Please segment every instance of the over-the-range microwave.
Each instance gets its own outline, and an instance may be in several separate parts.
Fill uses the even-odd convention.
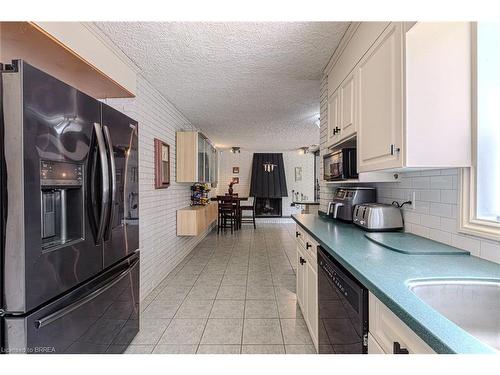
[[[328,154],[324,156],[324,181],[338,181],[358,178],[357,165],[356,148],[344,148]]]

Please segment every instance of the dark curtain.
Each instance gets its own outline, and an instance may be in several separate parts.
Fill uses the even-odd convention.
[[[282,153],[254,153],[253,158],[250,192],[250,196],[254,197],[273,198],[288,197],[285,172]],[[263,165],[267,163],[274,165],[274,169],[268,173]]]

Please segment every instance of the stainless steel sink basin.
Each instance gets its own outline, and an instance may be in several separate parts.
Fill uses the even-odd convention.
[[[484,343],[500,351],[500,280],[489,281],[485,280],[453,279],[455,280],[435,280],[413,281],[408,284],[408,288],[423,301],[447,318]]]

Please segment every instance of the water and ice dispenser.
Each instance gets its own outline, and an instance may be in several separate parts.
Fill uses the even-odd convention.
[[[84,221],[83,223],[84,210],[83,165],[76,163],[59,162],[49,161],[42,161],[40,171],[41,201],[41,222],[42,250],[50,250],[80,239],[84,238]]]

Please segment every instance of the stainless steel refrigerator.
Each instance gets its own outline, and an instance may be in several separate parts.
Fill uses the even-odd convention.
[[[116,110],[20,60],[2,67],[0,102],[1,257],[0,273],[1,291],[1,351],[5,353],[98,353],[123,350],[139,330],[139,270],[138,163],[137,122]]]

